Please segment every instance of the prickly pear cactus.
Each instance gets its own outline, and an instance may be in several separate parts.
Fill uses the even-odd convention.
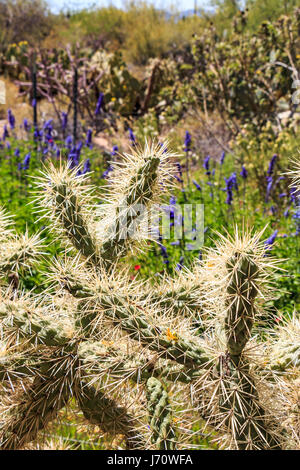
[[[1,343],[0,356],[0,449],[20,449],[33,445],[46,448],[53,445],[43,438],[49,424],[58,418],[60,410],[74,401],[86,420],[111,436],[121,436],[126,449],[161,449],[201,448],[201,438],[211,434],[222,448],[247,449],[286,449],[299,447],[299,421],[295,415],[294,391],[299,380],[299,317],[297,313],[274,331],[269,331],[261,321],[267,317],[263,306],[270,293],[269,282],[277,262],[266,255],[261,233],[219,237],[214,250],[208,250],[204,260],[195,264],[191,270],[183,270],[176,279],[163,278],[155,284],[130,281],[125,254],[136,249],[150,233],[146,225],[146,215],[135,212],[136,203],[155,210],[160,197],[172,184],[172,163],[174,155],[163,145],[146,144],[144,149],[136,148],[117,165],[106,190],[105,203],[99,206],[86,177],[63,163],[57,167],[50,164],[39,179],[36,203],[65,247],[64,251],[49,262],[49,270],[45,275],[50,286],[42,295],[21,289],[23,272],[39,261],[43,248],[39,236],[17,235],[4,211],[0,211],[0,271],[1,275],[0,318]]]

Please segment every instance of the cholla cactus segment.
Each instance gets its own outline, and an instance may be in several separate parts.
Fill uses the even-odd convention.
[[[227,313],[225,321],[225,329],[227,336],[227,347],[231,356],[240,356],[245,346],[251,335],[251,331],[255,318],[256,311],[254,302],[258,292],[258,288],[256,282],[259,270],[259,267],[246,255],[237,252],[234,256],[230,258],[226,265],[230,276],[228,280],[226,306],[227,304]]]
[[[82,329],[86,335],[96,334],[97,328],[107,320],[127,333],[130,338],[172,360],[191,368],[204,367],[209,367],[212,359],[206,346],[199,337],[195,340],[176,334],[176,326],[172,332],[172,324],[165,319],[154,316],[149,305],[147,310],[137,294],[138,286],[133,290],[132,297],[125,294],[128,284],[117,278],[113,284],[106,282],[113,274],[100,271],[100,279],[90,276],[87,283],[84,279],[84,275],[79,276],[74,273],[74,277],[63,275],[69,272],[63,269],[59,275],[62,283],[76,298],[80,299],[76,323],[77,327]],[[188,335],[190,331],[186,328]]]
[[[278,269],[278,261],[269,256],[266,257],[266,249],[262,239],[265,228],[260,232],[254,234],[249,230],[243,228],[242,237],[236,227],[234,236],[219,234],[219,239],[216,244],[216,248],[208,250],[206,258],[200,265],[201,271],[206,270],[207,274],[203,278],[203,284],[207,291],[204,304],[210,318],[212,326],[215,327],[216,323],[223,324],[224,320],[224,308],[229,315],[227,319],[236,325],[239,330],[243,325],[247,329],[245,321],[259,323],[263,304],[272,298],[272,292],[270,288],[272,284],[271,274]],[[246,335],[249,339],[250,330]]]
[[[125,153],[121,162],[113,162],[114,170],[108,184],[106,199],[108,203],[98,209],[102,221],[98,226],[97,236],[103,241],[101,249],[101,257],[108,265],[125,254],[136,241],[151,237],[153,227],[148,227],[150,216],[154,219],[154,213],[148,214],[148,210],[154,207],[159,200],[160,193],[167,190],[170,186],[173,168],[172,159],[177,155],[167,150],[167,143],[163,144],[154,143],[150,144],[146,142],[143,149],[133,149],[131,155]]]
[[[137,340],[141,344],[147,346],[152,350],[159,352],[167,358],[190,367],[206,367],[211,363],[211,358],[202,344],[199,338],[198,342],[183,338],[174,333],[168,328],[159,326],[157,320],[141,313],[139,307],[132,304],[116,294],[106,292],[99,295],[97,300],[98,310],[93,307],[89,311],[89,316],[85,310],[85,306],[81,308],[81,319],[82,325],[85,329],[96,318],[99,313],[98,308],[102,310],[104,316],[129,334],[130,338]],[[88,308],[94,295],[86,300]]]
[[[76,379],[76,374],[75,369],[77,358],[72,355],[66,355],[62,352],[57,354],[56,358],[41,363],[39,374],[34,378],[33,382],[28,384],[24,392],[24,384],[22,389],[12,396],[10,401],[7,405],[6,413],[0,417],[0,449],[14,450],[23,448],[25,444],[35,440],[38,436],[38,432],[44,429],[50,421],[56,417],[59,410],[67,404]]]
[[[76,395],[81,409],[86,419],[91,423],[96,425],[105,433],[112,435],[120,434],[125,436],[127,449],[140,449],[144,447],[143,437],[139,434],[139,422],[125,407],[120,405],[113,399],[108,397],[100,390],[95,389],[94,387],[87,384],[82,384]]]
[[[231,436],[231,440],[233,447],[242,450],[257,450],[280,449],[281,447],[279,438],[276,434],[275,424],[262,406],[258,395],[256,383],[250,370],[247,361],[240,360],[238,365],[234,364],[230,357],[225,357],[220,359],[220,377],[221,375],[219,394],[220,417],[223,425],[227,426]]]
[[[91,187],[85,184],[85,175],[78,175],[78,168],[71,170],[69,166],[62,163],[58,170],[51,162],[47,169],[39,179],[39,184],[42,189],[40,192],[38,199],[41,210],[45,212],[54,224],[54,229],[60,228],[66,237],[83,256],[87,258],[96,265],[99,263],[99,253],[97,241],[94,232],[94,222],[91,209],[92,199],[90,195]]]
[[[299,373],[291,378],[286,378],[286,386],[284,396],[285,418],[283,421],[283,425],[287,432],[291,436],[291,440],[294,445],[290,446],[290,448],[300,450],[300,375]]]
[[[12,384],[17,380],[30,377],[35,375],[37,370],[36,367],[39,361],[32,351],[29,358],[23,353],[16,353],[12,355],[9,355],[9,347],[6,351],[2,350],[0,352],[0,380],[3,382],[7,382],[14,388]],[[7,355],[3,354],[7,351]]]
[[[147,406],[149,417],[149,424],[152,434],[152,443],[157,450],[176,450],[176,436],[171,408],[167,391],[164,388],[161,382],[153,377],[148,379],[146,386],[147,398]]]
[[[275,331],[275,334],[270,335],[270,355],[269,360],[271,368],[282,372],[290,370],[297,369],[300,371],[300,319],[299,315],[295,311],[291,318],[285,319],[281,319],[279,324]]]
[[[192,320],[198,326],[201,324],[203,315],[203,298],[204,290],[201,284],[195,280],[194,273],[183,268],[174,280],[171,276],[166,276],[156,279],[155,283],[147,283],[143,289],[144,293],[141,297],[142,301],[144,296],[144,300],[145,306],[150,305],[156,305],[158,310],[174,315],[172,316],[182,315]]]
[[[114,170],[109,179],[109,183],[107,187],[107,201],[118,203],[125,199],[128,206],[136,203],[159,202],[161,191],[167,191],[171,186],[173,179],[172,173],[174,169],[173,159],[178,157],[178,154],[168,150],[168,143],[167,141],[162,144],[155,142],[150,143],[146,141],[143,148],[135,147],[130,154],[125,153],[122,160],[118,162],[113,162]]]
[[[42,308],[37,307],[26,299],[2,299],[0,302],[0,331],[3,336],[10,338],[11,343],[14,337],[14,343],[18,344],[22,341],[48,346],[67,346],[73,336],[72,322],[68,321],[60,320],[49,315]]]
[[[10,278],[13,276],[19,276],[22,272],[30,269],[43,253],[42,251],[43,245],[38,234],[31,236],[30,237],[27,231],[24,235],[17,236],[12,236],[1,244],[2,246],[0,260],[0,274],[8,276]]]
[[[115,383],[116,379],[126,380],[130,380],[135,383],[139,383],[145,381],[151,376],[155,369],[156,359],[154,355],[147,354],[143,351],[139,351],[136,347],[129,351],[128,350],[131,345],[128,341],[121,341],[119,340],[117,344],[113,341],[105,340],[94,342],[84,342],[78,348],[78,356],[80,357],[84,378],[90,382],[94,380],[113,378]]]

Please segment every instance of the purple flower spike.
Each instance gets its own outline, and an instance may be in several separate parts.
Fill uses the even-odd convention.
[[[119,150],[118,146],[116,145],[114,145],[111,153],[111,156],[115,156]]]
[[[86,142],[85,142],[87,147],[91,148],[92,146],[92,129],[88,129],[86,137]]]
[[[9,133],[6,125],[4,125],[3,132],[3,141],[7,138],[9,137]]]
[[[268,176],[271,176],[273,174],[275,163],[277,159],[277,154],[274,154],[270,161],[267,173]]]
[[[242,169],[240,173],[240,177],[241,175],[243,179],[246,179],[248,175],[248,172],[244,165],[243,164]]]
[[[29,151],[29,153],[25,155],[23,162],[22,169],[24,170],[28,170],[29,168],[30,161],[31,157],[31,153]]]
[[[62,112],[62,129],[65,130],[66,130],[68,122],[68,114],[66,112]]]
[[[96,106],[95,113],[96,116],[99,115],[101,109],[102,109],[104,101],[104,94],[101,92],[98,99]]]
[[[191,135],[187,130],[185,134],[184,147],[184,151],[187,152],[191,150],[191,144],[192,140]]]
[[[192,180],[192,181],[195,186],[197,190],[202,191],[201,186],[194,180]]]
[[[264,242],[264,244],[266,248],[266,250],[270,250],[272,248],[272,244],[273,245],[278,234],[278,230],[275,230],[271,236]]]
[[[31,126],[30,126],[28,121],[27,118],[24,118],[23,123],[24,130],[27,132],[29,132],[31,128]]]
[[[136,144],[136,138],[131,128],[129,128],[129,135],[130,141],[133,146]]]
[[[85,174],[91,171],[91,167],[90,160],[89,157],[84,163],[82,174]]]
[[[10,126],[11,129],[13,130],[15,127],[15,117],[12,112],[11,109],[8,109],[8,119]]]
[[[207,156],[204,160],[203,166],[206,171],[206,175],[210,175],[209,166],[210,156]]]

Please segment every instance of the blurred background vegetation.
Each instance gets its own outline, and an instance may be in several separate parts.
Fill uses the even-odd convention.
[[[21,41],[28,41],[31,46],[62,47],[69,43],[79,42],[84,46],[88,46],[95,50],[102,48],[112,51],[118,50],[123,52],[125,60],[135,65],[144,65],[151,57],[166,57],[174,51],[188,47],[191,38],[195,33],[200,34],[212,21],[218,33],[229,37],[234,27],[233,19],[240,11],[240,2],[233,0],[211,0],[212,9],[207,12],[199,7],[197,15],[184,16],[173,8],[168,11],[163,11],[156,8],[151,3],[144,1],[132,1],[125,3],[124,8],[118,9],[113,6],[89,8],[78,11],[66,11],[56,14],[52,13],[48,4],[43,0],[0,0],[0,52],[4,52],[10,43],[17,43]],[[247,18],[246,31],[256,32],[263,20],[274,21],[284,14],[290,13],[295,7],[300,5],[299,0],[245,0],[243,10]]]

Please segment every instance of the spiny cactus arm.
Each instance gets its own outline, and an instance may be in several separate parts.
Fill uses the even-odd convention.
[[[16,353],[14,355],[4,356],[0,356],[0,381],[3,382],[7,381],[7,382],[11,383],[15,381],[29,376],[33,376],[36,372],[36,367],[39,363],[39,358],[32,356],[32,352],[30,358],[25,355]]]
[[[157,320],[154,320],[149,314],[145,315],[143,306],[136,304],[120,295],[113,290],[109,291],[102,288],[101,292],[88,286],[81,280],[73,280],[69,278],[64,278],[64,287],[76,298],[81,299],[78,308],[76,323],[77,328],[81,328],[85,336],[94,334],[95,329],[95,325],[101,316],[112,321],[112,323],[128,333],[131,338],[146,346],[150,349],[158,352],[166,358],[172,360],[189,368],[204,368],[209,367],[212,359],[207,350],[207,346],[202,346],[201,340],[197,338],[189,340],[172,334],[169,328],[159,326]]]
[[[202,308],[199,292],[199,286],[195,285],[185,285],[178,280],[174,281],[169,280],[169,282],[164,281],[160,284],[157,284],[146,286],[145,292],[140,295],[139,301],[145,305],[157,305],[158,309],[167,312],[172,312],[174,316],[179,315],[183,315],[189,318],[195,318],[195,321],[200,321]]]
[[[234,446],[240,450],[277,450],[281,449],[280,438],[274,430],[274,423],[260,403],[255,381],[252,374],[249,369],[249,365],[247,362],[237,365],[225,360],[221,366],[220,407],[221,416],[225,417],[222,424],[226,425],[231,433]]]
[[[129,244],[128,235],[130,237],[129,228],[133,236],[135,234],[139,224],[138,212],[134,211],[134,204],[147,204],[153,195],[153,185],[157,178],[157,173],[160,159],[155,156],[149,156],[149,157],[129,182],[127,194],[124,195],[124,200],[120,202],[120,206],[115,208],[116,212],[116,218],[112,221],[112,225],[108,227],[107,234],[114,234],[113,238],[109,238],[101,247],[101,255],[104,262],[108,266],[120,257],[126,254]]]
[[[104,265],[108,268],[119,258],[125,255],[135,241],[137,230],[148,215],[147,212],[141,214],[140,210],[148,209],[157,202],[162,189],[166,190],[170,185],[172,167],[171,160],[175,155],[167,150],[166,144],[151,144],[146,143],[144,149],[134,149],[132,155],[125,154],[123,160],[120,164],[114,162],[114,167],[118,167],[112,174],[108,190],[107,199],[109,203],[104,209],[106,214],[99,225],[99,234],[103,242],[101,248],[101,254]],[[144,235],[149,237],[150,233],[147,231]]]
[[[150,349],[158,352],[167,358],[191,368],[209,367],[211,360],[206,348],[201,345],[200,338],[198,342],[186,339],[173,334],[169,328],[159,326],[156,321],[149,316],[144,315],[141,309],[133,305],[129,304],[117,295],[108,294],[98,296],[98,308],[92,307],[91,310],[88,304],[87,310],[81,305],[81,314],[76,324],[85,330],[93,328],[93,322],[97,317],[99,311],[115,325],[128,333],[131,338],[146,346]]]
[[[19,276],[25,271],[30,270],[33,264],[38,260],[39,256],[43,254],[42,249],[43,246],[40,239],[39,235],[29,236],[27,231],[24,235],[18,235],[12,236],[8,239],[2,242],[1,246],[0,263],[0,274],[8,277],[9,280],[16,286]]]
[[[25,389],[23,384],[23,387],[16,395],[12,397],[13,403],[9,404],[8,409],[4,416],[0,422],[0,449],[5,450],[15,450],[23,448],[24,445],[36,439],[39,431],[43,430],[52,420],[56,418],[58,411],[66,405],[70,397],[73,386],[76,379],[76,365],[77,359],[74,355],[58,357],[40,364],[40,373]]]
[[[300,370],[300,319],[299,315],[295,311],[290,318],[285,319],[281,319],[279,324],[275,330],[270,335],[268,343],[269,343],[269,353],[267,366],[270,368],[279,372],[284,372],[291,371],[294,369]]]
[[[146,384],[147,406],[149,417],[149,425],[152,433],[151,440],[156,450],[176,450],[176,435],[173,423],[173,418],[168,395],[161,382],[153,377],[148,379]]]
[[[280,372],[284,372],[290,370],[288,369],[296,368],[300,370],[300,343],[296,344],[285,345],[287,346],[280,351],[273,351],[270,360],[269,366],[272,370],[276,370]]]
[[[81,361],[82,366],[85,372],[85,377],[89,377],[89,381],[93,377],[100,379],[101,377],[126,378],[131,380],[135,383],[139,383],[145,381],[150,377],[154,367],[154,363],[143,354],[139,354],[137,350],[130,352],[125,351],[126,343],[123,344],[123,350],[120,344],[116,345],[112,344],[108,341],[103,340],[94,342],[89,341],[81,343],[78,347],[77,353]]]
[[[80,388],[77,389],[76,394],[77,401],[86,419],[92,423],[100,427],[102,431],[111,435],[115,435],[120,434],[125,436],[126,442],[126,448],[131,450],[144,448],[144,440],[139,431],[139,424],[135,417],[132,416],[125,407],[120,405],[113,399],[108,397],[100,390],[97,391],[93,386],[82,383]]]
[[[190,383],[195,380],[201,375],[201,371],[193,370],[185,370],[185,368],[172,365],[169,361],[162,361],[158,359],[156,355],[152,356],[139,353],[135,350],[130,353],[121,352],[119,348],[113,345],[106,346],[107,341],[99,341],[97,342],[83,342],[78,347],[77,353],[80,359],[85,375],[89,380],[108,376],[116,379],[121,378],[123,381],[125,377],[135,383],[145,383],[150,377],[163,378],[172,382],[177,382]]]
[[[225,328],[227,339],[227,349],[232,357],[239,357],[251,336],[251,332],[255,317],[256,309],[254,303],[256,297],[258,293],[258,288],[256,281],[259,271],[259,267],[248,257],[237,253],[228,260],[226,267],[231,276],[228,280],[226,306],[227,304],[227,313],[225,321]]]
[[[54,224],[53,229],[61,229],[66,237],[80,253],[92,263],[98,265],[100,260],[98,249],[98,245],[93,228],[94,224],[93,215],[90,208],[92,201],[89,195],[90,187],[85,185],[85,176],[78,175],[78,168],[71,170],[69,166],[65,166],[61,163],[60,169],[56,169],[53,164],[49,164],[47,170],[39,180],[39,186],[41,186],[41,190],[37,199],[42,211],[46,210],[46,214]]]
[[[72,335],[69,323],[63,321],[46,315],[38,308],[16,299],[15,301],[7,300],[0,301],[0,328],[6,337],[10,335],[15,335],[17,343],[21,339],[34,344],[43,344],[47,346],[63,346],[67,347],[70,342]]]
[[[255,300],[259,290],[260,267],[252,254],[238,250],[231,256],[226,265],[229,275],[227,282],[227,293],[226,298],[227,314],[225,320],[225,328],[227,344],[227,354],[220,358],[220,375],[221,379],[220,394],[220,411],[225,414],[224,424],[226,424],[231,432],[234,444],[239,450],[260,449],[280,449],[279,439],[275,435],[272,425],[274,425],[261,405],[255,379],[249,365],[248,360],[244,358],[243,351],[250,337],[252,328],[257,312]]]

